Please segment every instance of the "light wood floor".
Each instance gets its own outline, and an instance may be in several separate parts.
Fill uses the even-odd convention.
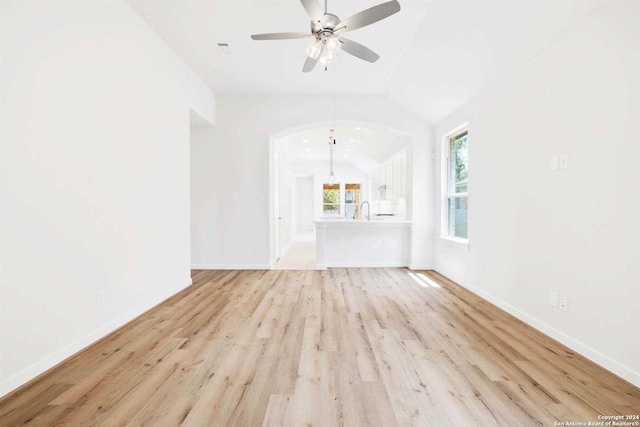
[[[553,425],[554,421],[596,421],[598,415],[640,414],[640,391],[432,271],[415,275],[406,269],[334,269],[327,271],[194,271],[194,285],[120,330],[0,401],[0,426],[35,425],[227,426],[336,425],[508,426]]]
[[[284,252],[275,264],[274,269],[279,270],[316,270],[316,252],[315,231],[305,231],[293,233],[291,240]]]

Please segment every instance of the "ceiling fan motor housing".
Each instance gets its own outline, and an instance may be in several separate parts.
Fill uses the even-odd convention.
[[[332,34],[336,28],[337,28],[341,21],[337,16],[329,13],[325,13],[323,17],[322,21],[318,22],[310,21],[311,29],[312,34],[318,38]]]

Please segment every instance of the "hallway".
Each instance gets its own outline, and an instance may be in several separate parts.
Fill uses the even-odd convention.
[[[315,270],[316,266],[315,259],[315,231],[300,231],[294,233],[289,244],[274,266],[274,270]]]

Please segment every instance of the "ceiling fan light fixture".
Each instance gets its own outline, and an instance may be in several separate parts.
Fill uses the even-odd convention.
[[[307,52],[308,56],[314,59],[318,58],[322,50],[322,43],[320,40],[316,40],[307,48]]]
[[[334,53],[336,53],[340,50],[341,46],[341,43],[335,35],[332,34],[326,37],[326,48],[330,51]]]
[[[323,55],[320,59],[321,63],[325,65],[328,64],[332,63],[336,61],[337,57],[335,53],[329,50],[325,50],[324,54]]]
[[[343,20],[328,11],[328,1],[324,0],[324,9],[319,0],[299,0],[311,19],[311,33],[294,32],[255,34],[251,35],[252,40],[275,40],[304,39],[313,36],[316,40],[307,49],[307,57],[302,68],[302,73],[307,73],[313,70],[318,61],[325,65],[335,61],[337,52],[342,50],[351,55],[368,62],[373,63],[379,59],[379,55],[366,47],[352,40],[342,37],[345,33],[370,25],[387,18],[401,10],[399,0],[388,0],[382,3],[359,12]]]

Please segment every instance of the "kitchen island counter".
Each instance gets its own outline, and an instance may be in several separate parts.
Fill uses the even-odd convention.
[[[350,219],[321,219],[315,221],[316,239],[316,268],[323,269],[330,267],[404,267],[409,265],[410,259],[411,233],[412,221],[389,219],[354,220]]]

